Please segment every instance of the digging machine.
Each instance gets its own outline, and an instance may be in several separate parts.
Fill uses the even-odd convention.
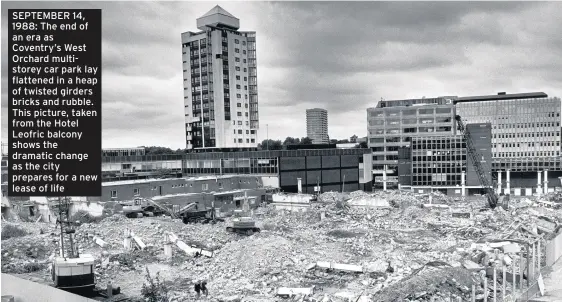
[[[226,228],[227,232],[240,234],[249,236],[262,230],[256,226],[255,220],[251,217],[251,213],[250,213],[247,195],[244,195],[244,201],[243,210],[235,210],[231,224]]]
[[[66,197],[59,197],[57,202],[50,207],[59,214],[57,221],[57,226],[60,225],[60,233],[59,256],[54,258],[52,265],[52,279],[56,288],[79,294],[88,296],[94,294],[95,287],[94,264],[95,259],[92,255],[86,254],[80,254],[78,247],[74,240],[75,230],[69,220],[69,209],[71,202],[70,198]]]
[[[465,142],[468,156],[470,156],[480,183],[485,191],[489,207],[493,209],[499,205],[506,209],[508,209],[509,195],[504,195],[498,196],[494,188],[497,188],[497,180],[491,172],[491,166],[487,170],[482,166],[486,164],[482,159],[484,157],[479,154],[474,146],[470,131],[466,128],[460,116],[456,115],[455,117],[458,130],[461,131]],[[491,181],[486,175],[486,170],[490,171],[491,175]]]
[[[145,216],[149,217],[158,216],[164,214],[169,214],[172,218],[176,218],[175,213],[164,206],[161,205],[149,198],[136,197],[134,200],[130,201],[119,202],[119,204],[123,206],[123,213],[126,217],[131,218],[141,218]]]

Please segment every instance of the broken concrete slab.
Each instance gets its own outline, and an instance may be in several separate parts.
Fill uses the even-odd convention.
[[[314,287],[300,288],[295,288],[282,287],[278,288],[277,293],[278,296],[289,297],[297,295],[309,296],[314,294]]]
[[[502,246],[502,249],[504,253],[506,253],[510,254],[519,252],[521,249],[520,245],[517,243],[512,243]]]
[[[107,242],[103,241],[102,239],[97,236],[94,236],[93,239],[96,244],[103,248],[103,247],[107,246]]]
[[[320,268],[337,270],[341,271],[350,272],[360,273],[363,272],[363,268],[361,266],[355,265],[343,264],[320,261],[316,263],[316,267]]]
[[[372,273],[375,272],[382,273],[386,272],[390,265],[390,263],[386,261],[379,259],[377,261],[373,262],[366,263],[364,268],[366,272]]]

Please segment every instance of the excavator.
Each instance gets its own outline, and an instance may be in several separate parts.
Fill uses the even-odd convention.
[[[119,202],[119,204],[123,206],[123,213],[126,217],[131,218],[141,218],[145,216],[152,217],[161,215],[165,213],[170,215],[173,218],[177,218],[177,215],[172,211],[164,206],[159,204],[151,199],[149,198],[136,197],[134,200],[130,201]]]
[[[497,180],[493,173],[491,181],[489,179],[486,175],[481,158],[483,158],[477,151],[474,145],[470,131],[466,128],[462,120],[461,116],[457,115],[456,114],[455,119],[457,123],[457,129],[462,133],[466,146],[468,155],[471,157],[476,173],[479,179],[480,184],[484,188],[489,207],[495,209],[499,204],[503,209],[508,209],[509,195],[504,195],[498,196],[494,188],[497,188]],[[492,169],[486,169],[490,171]]]
[[[227,232],[250,236],[257,232],[260,232],[261,230],[257,225],[250,212],[248,198],[245,194],[244,199],[243,210],[235,210],[233,214],[234,217],[230,225],[226,227]]]
[[[71,201],[68,197],[58,197],[58,203],[51,206],[54,211],[58,211],[59,215],[57,219],[57,224],[60,225],[60,235],[59,256],[54,258],[51,269],[52,277],[55,287],[64,290],[86,296],[91,296],[95,295],[95,277],[94,273],[95,263],[95,259],[92,255],[86,254],[80,254],[78,247],[74,240],[75,229],[73,229],[72,224],[69,220],[69,209]]]
[[[224,221],[223,219],[216,217],[216,212],[214,206],[211,208],[207,208],[199,209],[199,205],[197,202],[193,202],[183,207],[177,212],[175,214],[180,218],[181,218],[184,224],[195,223],[210,223],[208,222],[214,223],[218,221]]]

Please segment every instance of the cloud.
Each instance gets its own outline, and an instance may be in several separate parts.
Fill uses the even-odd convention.
[[[241,30],[257,30],[258,83],[260,108],[261,138],[284,138],[288,136],[305,136],[305,109],[319,106],[329,111],[330,137],[347,138],[354,134],[365,136],[367,131],[365,110],[382,98],[395,99],[449,95],[465,96],[508,92],[543,91],[552,96],[561,96],[562,40],[557,38],[562,21],[558,16],[562,3],[552,2],[227,2],[218,4],[240,19]],[[205,2],[2,2],[2,17],[6,18],[8,8],[103,8],[103,147],[124,147],[142,145],[162,145],[179,148],[184,146],[184,127],[181,55],[181,32],[197,31],[195,19],[208,11],[217,3]],[[2,136],[7,137],[7,43],[2,43]],[[7,22],[2,22],[2,40],[7,41]]]

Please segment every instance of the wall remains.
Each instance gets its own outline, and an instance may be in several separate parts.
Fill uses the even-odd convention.
[[[63,301],[82,302],[96,302],[96,300],[91,299],[76,295],[50,286],[26,280],[7,274],[1,273],[1,289],[2,295],[10,295],[14,297],[14,302],[59,302]]]

